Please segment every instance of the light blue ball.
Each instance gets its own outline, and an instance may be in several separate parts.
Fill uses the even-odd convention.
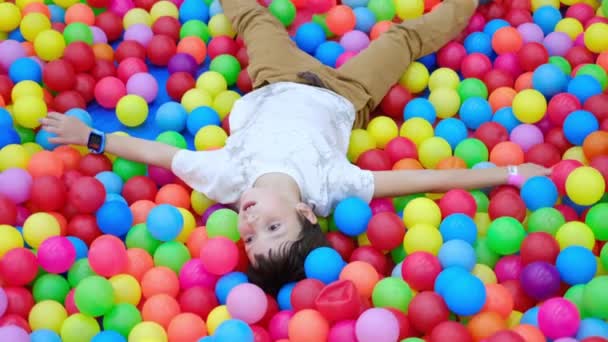
[[[129,204],[128,203],[124,197],[119,194],[113,193],[107,193],[106,196],[105,202],[109,202],[116,201],[121,202],[125,204]]]
[[[106,330],[107,331],[102,331],[95,335],[91,341],[92,342],[127,342],[126,338],[116,331]]]
[[[550,64],[544,64],[538,67],[533,73],[532,81],[533,87],[547,97],[551,97],[562,92],[567,88],[568,78],[557,65],[549,63]]]
[[[597,271],[597,261],[593,253],[589,250],[580,246],[569,246],[561,251],[558,255],[556,262],[556,266],[560,274],[562,281],[570,285],[585,284],[592,280]]]
[[[456,213],[448,216],[441,222],[439,229],[444,242],[455,240],[462,240],[472,245],[476,242],[478,233],[476,224],[472,218],[462,213]]]
[[[85,110],[80,108],[74,108],[65,112],[65,115],[75,117],[79,119],[88,126],[92,127],[93,124],[91,115]]]
[[[487,56],[491,56],[493,52],[492,47],[491,40],[491,36],[483,32],[474,32],[467,36],[464,41],[464,46],[467,54],[478,53],[483,54]]]
[[[280,310],[291,310],[293,309],[291,301],[291,294],[296,284],[297,283],[293,282],[291,283],[285,284],[279,291],[277,295],[277,303],[279,307]]]
[[[337,60],[340,56],[346,50],[338,42],[332,41],[326,41],[321,44],[316,50],[315,54],[315,58],[325,65],[335,68]]]
[[[160,204],[152,209],[149,213],[146,222],[147,227],[152,236],[156,239],[164,242],[174,240],[180,233],[184,225],[183,217],[178,209],[174,206],[167,204]]]
[[[350,7],[354,9],[355,8],[366,7],[368,4],[369,0],[343,0],[342,3],[343,4]]]
[[[509,22],[503,19],[493,19],[489,21],[488,21],[484,27],[483,32],[489,36],[492,37],[495,33],[495,32],[504,27],[508,27],[511,26]]]
[[[476,129],[484,123],[492,120],[492,109],[488,101],[482,98],[476,97],[472,97],[465,100],[460,109],[460,118],[469,129]]]
[[[188,131],[194,136],[203,126],[212,125],[221,126],[221,120],[219,114],[215,110],[210,107],[203,106],[195,109],[187,116],[187,123],[186,123]]]
[[[522,123],[515,117],[515,116],[511,107],[504,107],[498,110],[497,110],[492,119],[493,122],[496,122],[503,126],[509,133],[516,127]]]
[[[443,296],[447,306],[452,312],[458,315],[467,316],[476,314],[482,310],[486,300],[486,290],[485,286],[481,280],[475,276],[469,274],[469,275],[463,277],[459,277],[454,280],[451,286],[447,287]]]
[[[216,342],[216,341],[213,335],[208,335],[210,336],[206,336],[201,338],[196,342]]]
[[[586,137],[590,134],[598,130],[599,130],[599,123],[596,117],[591,112],[584,110],[578,110],[568,114],[563,124],[563,131],[566,138],[572,145],[582,145]]]
[[[185,0],[179,8],[179,19],[182,24],[190,20],[199,20],[204,22],[208,22],[209,18],[209,8],[206,6],[204,1],[190,0]]]
[[[215,293],[218,300],[221,305],[225,304],[227,299],[228,295],[232,289],[238,285],[243,284],[248,282],[248,277],[244,273],[240,272],[232,272],[222,276],[216,283],[215,288]]]
[[[435,108],[431,102],[427,99],[423,98],[416,98],[406,103],[408,104],[404,107],[403,114],[404,120],[408,120],[416,117],[424,119],[430,123],[434,125],[436,118],[436,112]]]
[[[402,266],[403,262],[401,262],[396,265],[395,266],[392,271],[391,274],[392,277],[402,278]]]
[[[334,212],[333,217],[337,227],[340,231],[348,236],[357,236],[365,232],[368,224],[372,216],[372,211],[368,203],[357,197],[349,197],[339,202]]]
[[[43,129],[40,129],[36,134],[35,138],[35,142],[40,145],[40,146],[46,150],[53,150],[59,145],[53,143],[49,141],[50,138],[54,138],[58,136],[57,135],[53,133],[47,131]]]
[[[314,54],[316,50],[322,43],[326,41],[326,34],[322,26],[313,22],[309,22],[301,25],[296,31],[294,39],[298,47],[302,50],[310,54]]]
[[[602,320],[595,318],[586,318],[581,320],[578,332],[577,331],[576,338],[577,340],[581,341],[589,337],[597,337],[608,338],[608,323]]]
[[[527,208],[532,211],[546,207],[553,207],[557,201],[559,196],[557,189],[552,180],[544,176],[534,176],[536,177],[529,178],[523,185],[520,191],[520,194]]]
[[[494,163],[486,161],[483,161],[473,165],[472,169],[482,169],[495,168],[496,166]]]
[[[42,83],[42,69],[38,63],[33,59],[29,57],[22,57],[12,62],[9,68],[8,73],[11,80],[15,83],[28,80],[38,83]]]
[[[122,178],[115,173],[111,171],[104,171],[99,173],[94,177],[98,180],[103,184],[107,194],[110,193],[121,194],[123,186],[123,182]]]
[[[96,221],[101,232],[119,237],[125,235],[133,225],[133,215],[128,205],[120,201],[109,201],[111,202],[106,202],[100,207],[96,213]]]
[[[77,237],[72,236],[68,236],[67,238],[71,243],[74,247],[76,251],[76,258],[77,260],[88,257],[88,247],[84,241]]]
[[[567,92],[577,97],[582,104],[589,98],[595,95],[599,95],[603,92],[602,87],[600,82],[592,76],[583,74],[575,77],[571,79],[567,87]]]
[[[30,335],[30,342],[62,342],[62,340],[58,334],[51,330],[44,329],[40,329],[40,330],[33,331]]]
[[[211,18],[216,15],[222,13],[223,13],[223,9],[219,0],[213,0],[211,4],[209,6],[209,18]]]
[[[167,102],[161,105],[156,112],[155,121],[157,127],[162,131],[172,131],[181,132],[186,127],[186,123],[188,118],[188,114],[185,108],[179,103],[171,101],[172,102]]]
[[[538,315],[539,307],[536,306],[527,310],[522,316],[520,320],[520,324],[525,324],[532,325],[536,327],[538,327]]]
[[[439,295],[443,296],[448,287],[450,287],[453,282],[457,279],[464,277],[470,276],[469,272],[463,268],[459,267],[450,267],[442,270],[439,274],[435,280],[434,285],[434,291]]]
[[[476,263],[476,254],[474,249],[471,244],[463,240],[451,240],[444,243],[441,247],[438,256],[439,261],[444,269],[450,267],[461,267],[471,272]]]
[[[304,268],[306,277],[316,279],[326,284],[331,283],[339,279],[340,273],[346,264],[339,253],[335,249],[328,247],[320,247],[311,251],[306,258],[304,262]]]
[[[359,7],[354,8],[353,12],[354,12],[356,20],[355,29],[367,33],[369,33],[375,24],[376,23],[376,19],[375,15],[369,8],[365,7],[367,4],[365,6]]]
[[[468,137],[468,131],[466,125],[460,120],[456,118],[447,118],[442,120],[436,125],[435,130],[435,136],[443,138],[447,143],[448,141],[453,151],[458,144],[462,141]]]
[[[51,15],[51,22],[53,22],[64,23],[65,19],[65,11],[66,10],[61,7],[54,4],[49,4],[51,5],[47,5]]]
[[[557,9],[551,6],[542,6],[537,9],[533,14],[533,19],[536,24],[540,27],[545,35],[547,35],[554,31],[556,25],[562,18],[561,12]]]
[[[5,127],[9,128],[13,128],[14,123],[12,117],[9,112],[5,109],[0,107],[0,128],[4,128]]]
[[[234,319],[230,319],[221,323],[216,329],[214,333],[214,341],[219,342],[231,342],[235,341],[244,342],[254,342],[254,334],[252,330],[247,323],[240,320]]]

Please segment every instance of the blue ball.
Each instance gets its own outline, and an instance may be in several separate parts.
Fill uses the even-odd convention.
[[[539,326],[538,321],[538,315],[539,307],[536,306],[527,310],[522,316],[520,320],[520,324],[526,324],[531,325],[537,327]]]
[[[181,132],[186,127],[186,123],[188,119],[188,114],[185,108],[179,103],[171,101],[172,102],[167,102],[161,105],[156,112],[155,121],[158,128],[162,131],[172,131]]]
[[[462,213],[456,213],[448,216],[441,222],[439,229],[444,242],[447,242],[453,240],[461,240],[473,245],[476,241],[478,233],[476,224],[472,218]]]
[[[198,20],[206,23],[209,19],[209,9],[206,5],[204,1],[190,0],[185,0],[179,8],[179,19],[182,24],[190,20]]]
[[[297,30],[294,37],[295,42],[300,49],[310,54],[314,54],[316,50],[322,43],[326,41],[326,35],[324,30],[321,25],[313,22],[309,22],[300,26]]]
[[[46,150],[51,150],[55,149],[58,145],[53,143],[48,140],[57,136],[56,134],[47,131],[43,129],[40,129],[36,134],[35,138],[35,142],[45,149]]]
[[[117,201],[126,204],[128,204],[126,200],[126,199],[119,194],[113,193],[107,193],[106,196],[105,202]]]
[[[235,341],[244,342],[254,342],[254,334],[252,330],[247,323],[240,320],[234,319],[228,319],[220,324],[216,329],[214,333],[214,341],[219,342],[231,342]]]
[[[366,231],[368,223],[372,216],[372,211],[368,203],[357,197],[349,197],[339,202],[334,212],[333,217],[337,227],[340,231],[348,236],[358,236]]]
[[[9,128],[13,128],[14,123],[12,117],[8,111],[4,108],[0,108],[0,128],[8,127]]]
[[[65,115],[70,116],[76,117],[88,126],[91,127],[93,126],[93,121],[91,116],[86,110],[79,108],[74,108],[65,112]]]
[[[304,268],[307,278],[311,278],[319,280],[324,283],[328,284],[338,280],[340,273],[346,264],[339,253],[335,249],[328,247],[320,247],[311,251],[306,258],[304,262]]]
[[[91,342],[127,342],[126,338],[119,333],[115,331],[107,330],[100,332],[92,338]]]
[[[6,127],[2,127],[2,134],[0,134],[0,149],[7,145],[15,144],[19,144],[21,143],[21,139],[19,135],[15,129]]]
[[[469,275],[462,277],[457,277],[449,287],[447,287],[443,296],[447,306],[452,312],[458,315],[467,316],[476,314],[482,310],[486,300],[486,290],[485,286],[481,280],[475,276],[469,274]]]
[[[210,18],[220,13],[223,13],[223,8],[222,10],[221,4],[219,0],[213,0],[209,6],[209,16]]]
[[[484,123],[492,120],[492,109],[488,101],[482,98],[476,97],[471,97],[464,101],[460,109],[460,118],[469,129],[476,129]]]
[[[53,22],[64,23],[65,19],[65,11],[66,10],[61,7],[54,4],[47,5],[47,6],[50,12],[51,18],[51,22]]]
[[[561,12],[557,9],[551,6],[542,6],[537,9],[533,14],[533,19],[536,24],[541,28],[545,35],[547,35],[554,31],[556,25],[562,18]]]
[[[570,207],[575,210],[575,212],[579,215],[581,215],[584,211],[590,207],[591,206],[588,206],[580,205],[571,200],[568,196],[563,196],[562,199],[562,204],[564,204]]]
[[[21,57],[11,63],[8,72],[9,76],[14,83],[16,83],[27,80],[32,81],[38,83],[42,82],[42,70],[39,64],[33,59],[29,57]]]
[[[434,289],[436,293],[442,296],[455,280],[464,277],[470,276],[469,272],[463,268],[459,267],[450,267],[442,270],[436,278],[434,284]]]
[[[584,103],[589,98],[595,95],[601,94],[603,90],[600,82],[592,76],[588,75],[580,75],[571,79],[567,87],[567,91],[578,98],[581,103]]]
[[[358,7],[353,10],[356,20],[355,29],[367,33],[369,33],[376,22],[376,18],[374,13],[370,9],[366,7]]]
[[[368,1],[370,0],[345,0],[341,3],[352,8],[366,7],[368,5]]]
[[[208,335],[210,336],[206,336],[201,338],[196,342],[214,342],[216,341],[213,335]]]
[[[557,201],[559,196],[556,186],[550,178],[543,176],[534,176],[536,177],[529,178],[523,185],[520,191],[520,194],[527,208],[532,211],[546,207],[553,207]]]
[[[228,295],[232,289],[238,285],[243,284],[248,282],[248,278],[245,273],[239,272],[232,272],[222,276],[216,283],[215,288],[215,293],[218,300],[221,305],[225,304],[227,299]]]
[[[584,110],[578,110],[569,114],[566,118],[563,124],[563,131],[566,138],[571,144],[578,145],[582,145],[586,137],[599,129],[599,123],[596,117],[591,112]]]
[[[511,107],[504,107],[498,110],[497,110],[492,119],[492,121],[501,124],[509,133],[516,127],[522,123],[515,117]]]
[[[187,116],[187,128],[190,133],[194,135],[203,127],[210,125],[221,126],[221,120],[219,114],[215,110],[210,107],[203,106],[195,109]]]
[[[579,246],[569,246],[561,251],[558,256],[556,262],[556,266],[560,274],[562,280],[569,285],[586,284],[595,276],[597,269],[597,261],[593,253],[589,249]]]
[[[396,264],[391,273],[391,277],[403,278],[402,277],[402,266],[403,262],[399,262],[401,263]]]
[[[418,62],[422,63],[427,69],[431,70],[436,68],[437,64],[437,58],[436,53],[432,53],[418,59]]]
[[[463,240],[449,240],[442,245],[439,251],[438,258],[443,268],[454,267],[461,267],[471,272],[476,263],[476,254],[474,249],[471,244]]]
[[[586,318],[581,320],[579,328],[576,337],[577,340],[581,341],[589,337],[600,337],[608,339],[608,323],[602,320],[595,318]]]
[[[489,36],[492,37],[495,33],[495,32],[504,27],[508,27],[511,26],[509,22],[503,19],[493,19],[489,21],[488,21],[484,27],[483,32]]]
[[[167,204],[160,204],[152,209],[149,213],[146,222],[148,230],[154,238],[160,241],[170,241],[175,239],[180,233],[183,227],[184,221],[183,217],[179,210],[174,206]]]
[[[106,193],[112,193],[119,194],[122,192],[123,182],[122,178],[115,173],[111,171],[104,171],[99,173],[94,177],[98,180],[103,184],[105,189],[106,189]]]
[[[533,82],[533,87],[547,97],[551,97],[562,92],[567,88],[568,78],[557,65],[548,63],[550,64],[544,64],[538,67],[533,73],[532,84]]]
[[[25,40],[19,28],[15,30],[11,31],[8,36],[8,39],[17,41],[22,42],[26,41]]]
[[[464,123],[460,120],[456,118],[447,118],[442,120],[436,125],[435,130],[435,136],[440,137],[447,141],[450,145],[452,149],[455,149],[458,144],[463,140],[467,138],[468,134],[468,130]]]
[[[407,103],[408,104],[404,107],[403,114],[404,120],[408,120],[415,117],[422,118],[429,122],[429,123],[434,124],[436,119],[436,111],[432,103],[428,99],[422,98],[416,98]]]
[[[495,168],[496,166],[494,163],[486,161],[483,161],[473,165],[472,169],[482,169]]]
[[[489,56],[491,56],[493,52],[491,42],[491,36],[485,33],[481,32],[474,32],[467,36],[464,41],[464,47],[468,54],[476,53],[480,53]]]
[[[41,330],[36,330],[31,333],[30,336],[30,342],[62,342],[62,340],[60,336],[55,332],[51,330],[43,329],[39,329]]]
[[[126,234],[133,225],[133,215],[128,205],[120,201],[110,201],[104,203],[98,210],[96,213],[96,221],[101,232],[121,237]]]
[[[84,241],[77,237],[72,236],[68,236],[67,238],[71,243],[74,247],[76,251],[76,258],[77,260],[88,257],[88,247]]]
[[[326,41],[321,44],[316,50],[315,54],[315,58],[325,65],[335,68],[337,60],[342,53],[346,50],[338,43],[334,41]]]
[[[293,282],[292,283],[288,283],[282,286],[277,295],[277,303],[279,307],[280,310],[292,310],[293,308],[291,302],[291,294],[293,290],[297,283]]]

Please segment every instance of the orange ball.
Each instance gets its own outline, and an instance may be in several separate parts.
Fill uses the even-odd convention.
[[[127,256],[128,260],[127,267],[125,273],[130,275],[134,277],[140,283],[144,274],[149,270],[154,267],[154,262],[152,257],[146,250],[138,248],[131,248],[127,250]]]
[[[158,294],[165,294],[175,298],[178,295],[180,290],[179,281],[177,274],[167,267],[161,266],[150,268],[143,276],[141,282],[142,294],[144,298],[149,298]]]
[[[602,155],[608,155],[608,132],[602,131],[595,131],[586,137],[583,143],[583,151],[588,160],[591,160],[596,157]]]
[[[533,85],[532,80],[533,76],[533,72],[527,72],[522,74],[516,79],[515,83],[514,88],[516,92],[520,92],[526,89],[533,89]]]
[[[34,43],[27,41],[23,42],[21,44],[27,56],[36,56],[36,55],[33,44]]]
[[[1,95],[0,98],[0,107],[5,107],[6,105],[6,104],[3,97]]]
[[[65,236],[67,231],[67,227],[68,223],[66,218],[61,214],[56,212],[48,212],[48,214],[52,215],[57,221],[59,223],[60,229],[60,236]]]
[[[65,23],[69,25],[69,24],[77,22],[82,23],[89,25],[95,25],[95,15],[93,11],[90,7],[85,4],[81,3],[77,3],[67,8],[65,15]]]
[[[288,336],[290,342],[301,342],[326,341],[328,336],[330,326],[326,319],[317,311],[312,309],[299,310],[289,321],[288,326]]]
[[[473,337],[474,341],[481,341],[487,338],[500,331],[507,329],[506,319],[505,321],[498,313],[492,312],[482,312],[472,317],[467,326],[467,328]]]
[[[481,311],[493,312],[498,313],[502,318],[506,320],[510,315],[513,309],[514,301],[511,292],[504,287],[503,285],[499,284],[486,284],[486,301]]]
[[[603,51],[605,52],[600,53],[597,58],[596,60],[596,64],[600,65],[607,73],[608,71],[608,51]]]
[[[177,46],[177,53],[186,53],[191,55],[196,60],[199,65],[205,60],[207,50],[204,42],[198,37],[192,36],[188,36],[180,40]]]
[[[423,169],[423,168],[419,161],[415,159],[409,158],[405,158],[398,161],[393,165],[392,169],[394,170],[419,169]]]
[[[96,59],[100,59],[109,61],[113,62],[114,60],[114,51],[110,45],[103,43],[97,43],[93,45],[93,51]]]
[[[148,200],[139,200],[131,203],[130,209],[133,215],[133,225],[139,224],[141,223],[145,223],[148,215],[151,210],[156,206],[156,203]]]
[[[339,277],[340,280],[349,280],[353,282],[361,297],[370,298],[375,286],[380,279],[379,275],[375,268],[369,263],[362,261],[353,261],[345,266],[342,270]]]
[[[205,227],[197,227],[192,232],[188,238],[186,245],[190,252],[192,258],[199,258],[202,245],[206,242],[208,238]]]
[[[74,170],[78,168],[80,161],[82,157],[79,151],[72,147],[68,145],[62,145],[54,149],[53,152],[62,162],[64,166],[64,170]]]
[[[492,149],[490,153],[490,162],[491,162],[498,166],[518,165],[524,162],[524,153],[520,146],[515,143],[508,141],[504,141],[506,142],[501,142],[496,145]]]
[[[44,15],[48,18],[50,19],[51,17],[50,11],[48,7],[43,3],[39,2],[32,2],[28,4],[22,9],[22,17],[24,17],[28,14],[33,13],[40,13]]]
[[[196,342],[201,338],[207,336],[207,328],[205,323],[202,318],[195,314],[191,313],[180,313],[170,321],[167,331],[169,341],[184,342]]]
[[[326,15],[326,22],[328,29],[332,32],[337,35],[342,35],[354,29],[356,22],[356,18],[353,11],[350,7],[343,5],[338,5],[329,10]]]
[[[527,342],[545,342],[546,340],[542,332],[537,328],[535,326],[523,324],[524,325],[519,325],[511,329],[518,334]]]
[[[61,177],[64,171],[64,166],[62,160],[56,155],[50,151],[39,151],[32,156],[29,161],[27,166],[27,170],[32,177],[36,177],[49,175],[58,177],[59,178]]]
[[[440,4],[442,2],[439,0],[424,0],[424,6],[425,12],[429,12],[430,11],[436,6]]]
[[[172,319],[178,315],[181,311],[179,304],[175,298],[165,294],[157,294],[147,299],[143,305],[141,311],[143,320],[155,322],[167,329]]]
[[[155,198],[155,202],[158,204],[170,204],[179,208],[189,209],[191,204],[190,198],[190,194],[183,186],[176,184],[167,184],[160,188]]]
[[[509,27],[503,27],[495,32],[492,38],[492,46],[494,50],[497,54],[511,53],[515,53],[519,51],[523,45],[523,39],[520,33],[516,28],[508,26]]]
[[[489,97],[489,102],[492,108],[493,112],[495,112],[502,108],[507,107],[511,107],[513,100],[517,93],[513,88],[507,87],[499,87],[492,92]]]
[[[392,27],[393,23],[394,22],[388,21],[381,21],[379,22],[375,23],[370,32],[370,39],[373,40],[377,39],[381,34],[387,31]]]
[[[454,156],[451,156],[444,159],[443,159],[437,164],[436,169],[466,169],[467,167],[465,161],[458,157]]]

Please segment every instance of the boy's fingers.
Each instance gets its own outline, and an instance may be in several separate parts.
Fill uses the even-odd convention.
[[[47,118],[57,120],[59,120],[63,118],[63,114],[60,114],[56,112],[50,112],[47,114]]]
[[[50,118],[45,118],[47,117],[43,118],[39,120],[42,125],[48,126],[52,125],[55,120],[54,120]]]
[[[48,141],[53,144],[66,144],[67,142],[64,138],[60,137],[51,137],[53,138],[49,138]]]
[[[44,130],[50,133],[57,134],[59,134],[59,129],[55,127],[51,126],[46,126],[42,128],[44,129]]]

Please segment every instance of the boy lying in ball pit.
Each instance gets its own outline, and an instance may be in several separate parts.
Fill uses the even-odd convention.
[[[394,25],[366,49],[337,69],[327,67],[297,48],[280,22],[254,0],[224,0],[222,4],[225,13],[247,45],[250,63],[248,68],[255,90],[235,102],[230,117],[231,134],[222,149],[207,151],[181,150],[161,143],[130,137],[104,134],[90,128],[76,118],[53,113],[42,120],[43,128],[58,135],[50,140],[54,143],[86,145],[98,154],[105,151],[123,158],[170,169],[194,189],[221,203],[232,203],[239,214],[238,228],[251,264],[249,272],[250,281],[259,285],[270,293],[275,293],[286,283],[304,278],[304,260],[311,250],[328,244],[318,224],[317,215],[328,216],[339,201],[352,196],[367,200],[427,192],[441,192],[456,188],[474,189],[508,183],[516,185],[533,176],[550,174],[550,170],[530,164],[514,167],[468,170],[407,170],[374,172],[361,169],[347,161],[346,154],[352,128],[365,127],[372,111],[413,60],[437,50],[464,29],[477,4],[477,0],[445,0],[437,9],[419,18]]]

